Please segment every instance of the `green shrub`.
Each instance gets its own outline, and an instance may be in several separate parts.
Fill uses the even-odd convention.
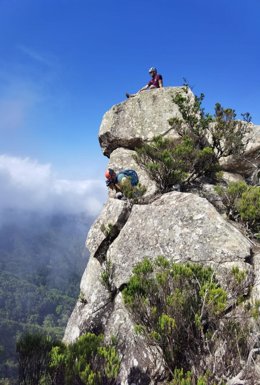
[[[238,155],[242,154],[248,141],[245,136],[250,130],[250,117],[248,113],[242,115],[247,122],[236,120],[235,111],[229,108],[225,109],[217,102],[214,116],[205,113],[201,105],[204,98],[203,93],[198,97],[193,95],[187,86],[184,86],[180,92],[173,98],[173,102],[178,105],[182,118],[176,118],[169,119],[170,129],[174,129],[179,135],[179,140],[174,140],[160,136],[155,137],[151,142],[145,144],[141,147],[136,149],[136,154],[134,158],[140,166],[146,170],[152,179],[156,182],[158,187],[161,192],[167,192],[171,190],[174,185],[179,184],[184,189],[195,181],[205,177],[215,181],[216,173],[220,171],[219,159],[231,155]]]
[[[257,235],[259,236],[260,228],[260,186],[250,186],[247,190],[242,193],[241,198],[237,203],[237,208],[242,221],[246,223],[252,231],[258,233]]]
[[[70,345],[66,345],[59,341],[55,341],[44,335],[24,335],[19,341],[17,345],[17,351],[19,355],[19,385],[81,385],[111,385],[116,384],[116,379],[118,375],[120,364],[120,360],[114,343],[105,343],[103,335],[96,335],[91,333],[87,333]]]
[[[108,237],[112,235],[113,235],[114,229],[114,227],[112,223],[109,223],[105,225],[103,222],[100,227],[100,229],[106,237]]]
[[[80,290],[79,298],[78,299],[81,303],[86,305],[88,302],[83,292],[81,291]]]
[[[246,134],[250,133],[250,127],[247,123],[252,119],[246,119],[246,121],[236,120],[236,114],[234,109],[228,108],[224,109],[220,104],[216,102],[215,109],[214,123],[209,126],[209,132],[211,136],[212,147],[213,147],[218,159],[232,155],[236,156],[242,154],[244,151],[249,139],[249,136],[246,140]],[[241,115],[244,119],[245,117],[248,113]]]
[[[219,185],[215,187],[216,192],[221,196],[223,202],[226,207],[227,213],[229,218],[234,219],[239,215],[238,211],[237,206],[243,192],[244,192],[248,189],[248,185],[244,182],[230,182],[227,188]]]
[[[33,334],[28,333],[21,336],[17,343],[17,349],[19,365],[19,385],[34,385],[39,383],[42,377],[46,375],[49,362],[49,354],[53,346],[59,344],[56,340],[56,342],[46,335],[37,333]]]
[[[103,265],[103,269],[101,273],[100,280],[103,286],[113,295],[116,291],[115,285],[113,283],[114,270],[114,266],[111,261],[112,260],[106,260]]]
[[[173,103],[177,104],[182,115],[182,119],[178,118],[173,118],[169,120],[169,124],[176,130],[181,137],[190,136],[194,139],[197,145],[201,148],[208,146],[214,151],[217,159],[233,155],[239,155],[243,153],[249,140],[247,136],[251,129],[250,125],[251,117],[249,113],[240,114],[244,120],[236,120],[236,115],[235,110],[228,108],[223,108],[220,103],[215,103],[215,112],[213,116],[205,112],[201,105],[204,98],[204,94],[197,96],[192,94],[187,84],[173,99]]]
[[[162,351],[168,370],[169,379],[173,381],[170,385],[179,384],[215,385],[215,379],[225,375],[226,364],[232,361],[234,367],[230,372],[236,373],[241,364],[241,357],[246,357],[248,353],[247,338],[249,331],[247,324],[248,318],[244,312],[246,322],[242,322],[242,315],[238,321],[224,317],[227,309],[227,292],[219,285],[212,268],[192,263],[172,263],[160,256],[153,261],[147,258],[133,268],[133,274],[123,292],[124,302],[131,312],[136,323],[135,332],[144,336],[152,346],[158,346]],[[230,281],[229,297],[238,293],[232,288],[239,284],[245,279],[245,274],[234,268]],[[215,359],[215,353],[222,343],[227,347],[222,356],[223,360],[216,366]],[[174,370],[181,367],[180,372]],[[188,370],[192,373],[189,378]]]
[[[192,182],[202,176],[212,174],[219,170],[213,151],[208,146],[201,149],[197,147],[191,137],[183,137],[180,141],[176,141],[159,136],[154,138],[149,144],[144,144],[141,148],[137,148],[134,158],[139,165],[147,171],[150,176],[156,183],[161,192],[165,192],[170,191],[174,185],[180,184],[184,186]]]
[[[120,364],[120,360],[115,346],[104,343],[104,337],[101,335],[97,336],[91,333],[87,333],[79,338],[76,342],[67,346],[63,345],[59,347],[54,347],[51,352],[51,359],[50,366],[52,379],[54,385],[103,385],[107,384],[112,385],[116,383],[116,379],[118,375]]]
[[[260,227],[260,186],[250,186],[243,182],[231,182],[227,188],[221,186],[217,186],[216,190],[221,197],[223,202],[226,207],[227,214],[229,218],[235,220],[240,221],[247,227],[250,232],[252,236],[259,237]]]
[[[147,188],[140,183],[139,182],[137,186],[132,186],[129,177],[129,184],[125,184],[121,186],[121,189],[124,196],[125,197],[132,203],[138,203],[141,197],[145,194]]]
[[[198,264],[170,264],[164,257],[159,257],[153,262],[147,259],[135,267],[132,276],[123,292],[124,301],[130,308],[134,315],[136,322],[139,326],[139,332],[144,333],[150,340],[154,340],[163,350],[165,359],[169,367],[180,366],[187,367],[190,360],[194,358],[203,347],[203,325],[207,324],[207,329],[211,329],[226,306],[227,294],[218,284],[211,268],[202,266]],[[189,345],[189,349],[182,348]]]
[[[210,382],[209,377],[210,377],[208,373],[202,376],[199,376],[198,379],[194,379],[194,377],[190,371],[184,372],[183,369],[175,369],[174,371],[173,378],[170,384],[168,385],[210,385],[208,384],[217,385],[225,385],[225,382],[220,382],[222,383],[216,382]]]

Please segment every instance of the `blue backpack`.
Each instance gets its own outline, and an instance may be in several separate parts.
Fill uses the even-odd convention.
[[[138,176],[136,172],[136,171],[129,169],[125,169],[127,170],[120,171],[117,176],[117,180],[120,182],[123,177],[130,177],[132,186],[136,186],[138,184],[139,180]]]

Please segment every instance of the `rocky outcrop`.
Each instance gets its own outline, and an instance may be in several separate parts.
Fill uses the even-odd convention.
[[[172,262],[197,262],[214,266],[216,269],[232,262],[242,262],[243,269],[252,269],[246,262],[250,256],[250,243],[242,234],[225,220],[207,200],[189,193],[172,192],[164,195],[150,204],[144,205],[134,205],[127,222],[117,238],[111,245],[108,251],[107,256],[113,264],[115,270],[114,275],[114,282],[118,289],[129,280],[133,267],[145,257],[154,258],[159,255],[163,255]]]
[[[181,117],[178,106],[173,101],[173,97],[176,96],[176,93],[181,91],[182,87],[173,88],[169,87],[168,88],[158,89],[148,92],[144,92],[137,95],[120,104],[114,106],[104,115],[99,132],[99,141],[104,155],[109,156],[117,148],[124,148],[133,149],[145,141],[150,140],[157,135],[165,135],[173,137],[178,137],[177,133],[170,129],[168,119],[175,117]]]
[[[159,384],[164,380],[165,365],[161,351],[147,342],[144,337],[135,333],[133,320],[122,299],[122,291],[131,276],[133,267],[145,257],[155,258],[160,254],[173,262],[184,262],[189,261],[210,266],[215,270],[219,280],[223,286],[227,286],[232,269],[236,267],[245,272],[246,278],[237,295],[248,296],[253,285],[254,299],[259,298],[259,285],[255,281],[255,276],[259,277],[259,255],[255,257],[252,243],[221,213],[221,206],[211,185],[204,185],[199,194],[173,191],[160,196],[155,184],[144,170],[140,169],[133,159],[134,147],[149,140],[156,134],[165,134],[176,138],[177,134],[169,130],[168,119],[180,115],[178,108],[172,101],[173,97],[181,88],[167,88],[140,94],[114,107],[104,115],[100,130],[100,143],[105,155],[110,157],[109,166],[117,171],[124,168],[133,168],[137,170],[141,182],[146,188],[146,199],[140,205],[114,199],[111,195],[89,233],[86,244],[91,255],[80,285],[81,292],[80,297],[70,318],[65,332],[64,341],[70,343],[86,331],[103,332],[107,338],[112,335],[117,336],[122,360],[119,378],[120,384]],[[229,166],[225,166],[228,171],[224,176],[227,180],[243,180],[242,160],[241,167],[233,167],[230,159]],[[101,282],[101,275],[105,268],[107,260],[111,265],[112,290],[108,290]],[[256,140],[249,145],[247,153],[256,155],[259,151],[259,138],[256,130]]]
[[[150,204],[142,205],[135,205],[127,211],[126,203],[115,199],[110,199],[92,228],[88,236],[87,243],[92,254],[81,282],[81,291],[84,301],[80,298],[66,328],[65,341],[71,342],[85,331],[104,331],[107,336],[115,334],[121,343],[122,362],[121,377],[122,384],[130,384],[129,377],[134,383],[142,375],[149,372],[149,378],[157,379],[162,378],[164,370],[163,359],[144,339],[134,333],[134,326],[131,317],[122,300],[121,290],[128,281],[131,275],[133,266],[147,256],[153,258],[159,255],[163,255],[171,261],[179,262],[189,261],[201,263],[212,266],[217,272],[221,282],[225,286],[229,279],[232,268],[237,265],[240,270],[245,271],[248,278],[245,284],[243,295],[247,293],[253,281],[253,267],[251,263],[251,244],[240,232],[224,219],[208,201],[193,194],[187,193],[173,192],[164,195]],[[100,281],[104,258],[112,262],[113,270],[113,282],[116,290],[113,298]],[[108,225],[111,232],[116,228],[115,238],[110,238],[110,233],[105,231]],[[106,245],[106,249],[97,246],[99,242]],[[134,379],[134,372],[138,377]]]

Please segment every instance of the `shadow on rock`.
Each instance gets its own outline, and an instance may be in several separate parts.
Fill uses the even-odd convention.
[[[138,367],[132,367],[128,376],[128,384],[131,385],[149,385],[151,381],[151,378]]]

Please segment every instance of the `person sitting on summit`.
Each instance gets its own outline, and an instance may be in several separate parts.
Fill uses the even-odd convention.
[[[133,187],[138,185],[139,179],[137,174],[135,170],[128,169],[121,171],[117,174],[116,173],[113,169],[109,168],[105,173],[106,180],[106,184],[111,190],[115,190],[116,192],[116,198],[121,199],[123,198],[123,191],[124,187]]]
[[[152,77],[150,81],[135,94],[132,94],[126,93],[126,97],[128,98],[133,97],[141,92],[145,91],[146,90],[159,88],[163,88],[163,80],[162,75],[161,75],[157,73],[157,69],[155,67],[151,67],[149,70],[149,73],[151,76]]]

